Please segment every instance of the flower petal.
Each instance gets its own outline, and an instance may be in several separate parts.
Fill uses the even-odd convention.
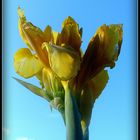
[[[85,81],[85,82],[94,77],[99,72],[106,67],[108,67],[112,68],[115,66],[115,62],[117,59],[119,55],[121,47],[122,39],[122,25],[118,24],[120,25],[112,25],[108,26],[104,25],[100,27],[97,31],[95,35],[91,40],[85,53],[83,59],[81,66],[81,68],[77,77],[77,79],[79,86],[82,84],[81,81]]]
[[[80,111],[82,119],[81,120],[82,125],[86,125],[88,128],[88,126],[90,122],[92,111],[92,109],[96,99],[97,99],[105,87],[107,83],[109,78],[108,75],[107,70],[103,70],[98,74],[90,81],[85,85],[81,93],[80,104]]]
[[[94,106],[94,101],[91,87],[87,84],[86,84],[83,89],[81,94],[80,103],[80,108],[81,120],[81,124],[88,127],[90,122],[92,112],[93,104]]]
[[[52,43],[56,45],[60,45],[60,33],[58,32],[53,31],[52,33],[53,35],[52,39]]]
[[[76,50],[79,51],[79,49],[81,45],[82,41],[81,42],[82,29],[79,29],[79,25],[74,21],[74,18],[73,20],[70,16],[66,19],[65,20],[62,25],[62,29],[60,37],[60,40],[61,44],[69,45],[70,46]]]
[[[20,75],[25,78],[29,78],[33,76],[41,70],[43,66],[39,59],[34,55],[33,56],[28,48],[22,48],[20,49],[15,53],[14,58],[14,67],[16,72]]]
[[[21,35],[21,36],[28,46],[30,46],[31,49],[36,51],[37,54],[39,58],[40,58],[44,65],[49,66],[48,61],[47,51],[43,50],[42,50],[41,46],[43,42],[47,42],[47,37],[45,37],[45,35],[39,28],[35,26],[31,23],[26,21],[25,19],[26,19],[23,12],[22,13],[19,7],[18,11],[19,15],[19,27]]]
[[[45,29],[44,32],[46,40],[46,42],[50,42],[52,38],[52,31],[51,26],[48,25]]]
[[[90,86],[92,90],[93,98],[95,100],[99,97],[106,85],[109,79],[108,73],[107,70],[103,70],[97,74],[90,82],[89,80],[89,86]]]
[[[79,26],[76,22],[72,17],[68,16],[64,21],[62,24],[62,28],[63,28],[68,25],[69,26],[70,25],[74,25],[76,29],[77,28],[78,30],[79,27],[77,26]]]
[[[64,27],[61,32],[60,36],[60,40],[61,44],[69,45],[69,42],[70,32],[69,28],[64,26]]]
[[[43,43],[43,47],[45,47],[47,49],[49,57],[49,63],[53,71],[57,74],[60,79],[64,80],[68,80],[76,76],[79,69],[80,63],[80,58],[78,54],[71,48],[61,47],[53,45],[51,45],[47,43]]]
[[[70,46],[71,46],[77,50],[77,52],[80,48],[82,41],[81,40],[81,36],[79,32],[80,31],[76,29],[74,25],[73,27],[72,25],[71,30],[69,41]]]
[[[26,23],[27,21],[26,22],[26,17],[24,15],[24,11],[19,8],[21,7],[18,7],[18,11],[19,19],[18,24],[19,32],[21,37],[28,47],[32,50],[34,50],[30,44],[29,44],[28,40],[25,35],[22,28],[22,24]]]

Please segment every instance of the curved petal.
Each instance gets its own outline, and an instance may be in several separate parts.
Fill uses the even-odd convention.
[[[79,108],[81,116],[81,122],[82,126],[86,126],[87,127],[89,126],[92,113],[92,109],[94,104],[94,101],[91,87],[87,84],[86,84],[83,89],[81,94],[80,103],[80,108]]]
[[[24,11],[19,8],[21,7],[18,7],[18,11],[19,19],[18,24],[19,32],[21,37],[28,47],[32,50],[34,50],[30,44],[29,44],[28,40],[25,35],[22,28],[22,24],[26,23],[27,21],[25,16],[24,15]]]
[[[14,67],[16,72],[20,75],[25,78],[29,78],[33,76],[41,70],[43,66],[39,59],[34,55],[33,56],[28,48],[22,48],[20,49],[15,53],[14,58]]]
[[[69,41],[70,46],[71,46],[77,50],[78,51],[79,51],[82,41],[81,40],[81,36],[79,32],[80,31],[76,29],[75,26],[71,26],[70,36]]]
[[[72,17],[68,16],[64,21],[62,24],[62,28],[63,28],[68,25],[69,26],[70,25],[74,25],[76,29],[77,28],[78,30],[79,26],[76,22]]]
[[[64,26],[61,32],[60,36],[60,40],[61,44],[69,45],[69,42],[70,32],[69,28]]]
[[[58,32],[53,31],[52,33],[53,35],[52,39],[52,43],[56,45],[60,45],[60,33]]]
[[[88,47],[84,55],[83,60],[81,66],[81,68],[77,77],[77,82],[79,86],[82,84],[81,81],[85,81],[85,82],[94,77],[99,72],[106,67],[108,67],[112,68],[115,66],[115,62],[118,58],[120,52],[122,40],[122,36],[123,32],[122,29],[122,25],[118,24],[117,26],[116,24],[108,26],[104,25],[99,28],[96,33],[93,37],[89,43]]]
[[[43,47],[45,47],[47,49],[49,57],[49,62],[50,66],[55,73],[57,74],[60,79],[64,80],[68,80],[76,76],[79,69],[80,63],[80,58],[78,54],[74,51],[73,52],[72,48],[59,47],[60,46],[51,45],[47,43],[43,43]]]
[[[122,26],[123,25],[119,24],[116,25],[113,24],[109,26],[104,25],[100,27],[97,31],[96,35],[100,36],[99,37],[100,43],[99,53],[102,53],[103,54],[103,58],[107,60],[105,61],[109,61],[108,62],[104,62],[104,65],[106,65],[112,68],[113,67],[114,67],[116,59],[117,60],[121,47],[122,37],[123,32],[122,30]],[[105,52],[102,52],[103,51]]]
[[[79,51],[82,41],[81,42],[82,31],[83,30],[79,29],[79,25],[73,20],[75,19],[72,19],[69,15],[69,17],[65,19],[62,25],[62,32],[61,30],[60,40],[61,44],[69,45],[70,46],[76,50]]]
[[[46,42],[50,42],[52,39],[52,30],[51,26],[48,25],[45,29],[44,32],[46,40]]]
[[[95,100],[99,97],[106,85],[109,79],[108,73],[107,70],[102,70],[102,71],[98,73],[95,77],[88,82],[90,87],[91,87],[93,96],[94,101]]]
[[[90,81],[85,85],[81,93],[80,104],[80,111],[82,119],[81,120],[82,125],[86,125],[88,128],[88,126],[90,122],[92,111],[92,109],[96,99],[97,99],[105,87],[107,83],[109,78],[108,75],[107,70],[103,70],[98,74]]]
[[[45,36],[44,32],[42,32],[39,28],[35,26],[31,23],[26,21],[26,19],[23,12],[20,8],[18,8],[19,20],[19,28],[21,36],[28,46],[30,46],[31,49],[36,51],[37,54],[40,59],[43,63],[44,65],[49,66],[48,61],[47,51],[43,50],[42,50],[41,46],[43,42],[47,42],[47,38]]]

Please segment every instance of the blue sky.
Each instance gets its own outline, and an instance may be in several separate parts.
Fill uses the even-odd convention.
[[[29,0],[31,1],[23,0],[4,0],[4,33],[3,60],[3,83],[4,87],[3,94],[3,120],[4,140],[66,140],[65,127],[61,117],[58,112],[54,110],[51,112],[48,102],[41,98],[33,94],[11,78],[13,76],[22,79],[24,79],[16,74],[13,67],[13,57],[15,52],[20,48],[26,47],[26,46],[19,35],[17,24],[18,26],[18,19],[17,10],[18,6],[25,10],[25,14],[28,20],[32,22],[34,25],[38,26],[43,30],[49,23],[55,31],[61,31],[61,24],[66,17],[70,15],[76,20],[83,29],[83,41],[82,48],[84,52],[90,39],[97,29],[97,28],[103,24],[109,24],[122,23],[124,32],[122,48],[121,53],[114,69],[109,71],[110,79],[105,89],[94,105],[90,127],[90,140],[132,140],[136,139],[136,100],[137,102],[136,93],[136,56],[137,52],[136,47],[136,0],[88,0]],[[31,79],[27,79],[26,81],[38,85],[38,82],[33,78]]]

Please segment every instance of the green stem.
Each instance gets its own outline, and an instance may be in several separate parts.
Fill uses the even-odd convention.
[[[68,83],[66,83],[65,86],[65,116],[66,126],[67,140],[83,140],[83,136],[80,119],[80,115],[78,109],[77,104],[72,94],[72,92],[69,88]]]

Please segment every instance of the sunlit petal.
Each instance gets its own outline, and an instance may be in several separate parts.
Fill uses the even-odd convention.
[[[14,58],[14,67],[16,72],[20,75],[25,78],[28,78],[33,76],[41,70],[43,66],[39,59],[34,55],[33,56],[28,48],[22,48],[20,49],[15,53]]]
[[[26,19],[26,17],[24,15],[24,11],[19,8],[21,7],[18,7],[18,11],[19,19],[18,24],[19,32],[21,37],[28,47],[32,50],[34,50],[29,43],[28,40],[25,35],[22,28],[22,25],[27,22]]]
[[[52,39],[52,43],[56,45],[60,45],[60,33],[58,32],[53,31],[52,33],[53,35]]]
[[[94,77],[99,72],[106,67],[108,67],[112,68],[115,66],[115,62],[117,59],[121,48],[122,36],[123,32],[122,31],[122,25],[118,24],[120,25],[109,25],[111,26],[104,25],[99,28],[96,33],[93,37],[89,43],[88,47],[84,55],[80,71],[77,78],[78,84],[81,85],[81,81],[85,81],[85,82]]]
[[[51,45],[47,43],[43,43],[43,47],[45,47],[47,49],[49,57],[49,62],[52,69],[58,76],[59,78],[60,76],[60,79],[64,80],[68,80],[76,76],[79,69],[80,63],[80,57],[76,52],[72,50],[72,48],[61,47],[53,45]]]
[[[21,36],[28,46],[30,46],[31,49],[35,51],[36,51],[37,54],[39,58],[40,58],[44,65],[49,66],[48,62],[48,58],[47,53],[45,50],[42,50],[41,46],[43,42],[47,42],[47,38],[45,36],[44,32],[40,31],[42,30],[40,29],[32,24],[32,23],[26,21],[25,19],[26,19],[22,10],[19,7],[18,11],[19,15],[19,27],[21,35]]]
[[[82,33],[82,29],[83,28],[79,29],[79,25],[74,21],[74,19],[69,16],[69,17],[65,19],[62,25],[62,30],[61,34],[60,39],[61,44],[69,45],[70,46],[76,50],[77,51],[79,51],[82,41],[81,40]]]
[[[62,24],[62,28],[66,27],[64,26],[74,25],[75,27],[76,28],[77,28],[78,30],[79,26],[76,22],[72,17],[68,16],[64,21]]]

